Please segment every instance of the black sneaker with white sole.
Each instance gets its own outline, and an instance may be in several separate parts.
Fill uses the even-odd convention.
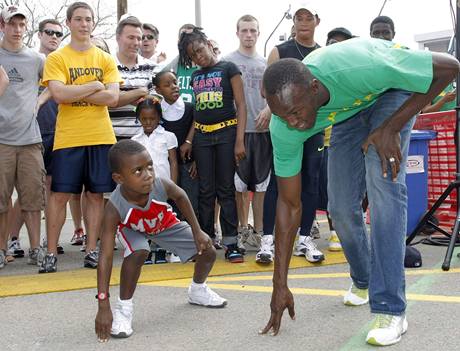
[[[84,262],[84,267],[89,268],[96,269],[98,265],[98,252],[96,251],[90,251],[89,253],[85,255]]]
[[[39,273],[52,273],[57,271],[57,258],[54,254],[50,253],[44,257],[39,268]]]

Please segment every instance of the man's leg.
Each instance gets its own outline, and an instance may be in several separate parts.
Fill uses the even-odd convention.
[[[7,248],[8,234],[8,214],[11,203],[11,196],[13,192],[16,177],[17,159],[17,147],[0,144],[0,221],[0,250],[4,250],[6,252]],[[0,265],[2,265],[1,261]]]
[[[22,210],[22,216],[24,219],[28,232],[30,244],[29,257],[28,264],[37,264],[40,234],[41,210],[45,209],[46,198],[45,181],[46,175],[42,153],[43,147],[41,143],[38,144],[30,145],[21,147],[18,158],[17,179],[17,187],[19,203]]]
[[[406,305],[404,267],[405,241],[407,222],[407,190],[405,182],[406,173],[405,168],[413,120],[406,124],[400,133],[401,139],[401,151],[403,158],[401,162],[401,169],[394,183],[389,169],[387,178],[383,178],[380,159],[373,146],[366,155],[366,183],[371,213],[371,272],[369,290],[371,310],[374,313],[380,313],[398,316],[404,314]],[[372,109],[370,120],[372,130],[376,128],[399,108],[409,96],[407,92],[393,90],[381,96]]]
[[[343,250],[349,264],[351,277],[355,286],[360,289],[367,289],[369,284],[370,254],[366,227],[363,220],[361,204],[365,191],[365,168],[364,157],[361,147],[367,137],[369,130],[369,125],[361,118],[363,112],[333,127],[329,150],[328,169],[328,178],[329,212],[333,223],[342,244]]]
[[[247,227],[248,225],[249,207],[250,200],[249,202],[249,192],[247,191],[241,192],[237,191],[235,197],[237,209],[238,217],[239,227]]]
[[[66,218],[66,207],[67,203],[70,199],[71,193],[51,192],[49,201],[48,208],[49,217],[46,224],[47,244],[47,252],[50,254],[57,255],[57,247],[59,239],[60,234]]]
[[[254,222],[254,228],[255,232],[260,233],[263,229],[263,214],[264,204],[265,192],[262,192],[256,191],[253,196],[252,203],[253,214]]]
[[[94,251],[96,250],[97,242],[101,229],[104,208],[103,193],[92,193],[88,191],[86,192],[87,202],[87,221],[88,225],[87,232],[87,241],[86,252]]]

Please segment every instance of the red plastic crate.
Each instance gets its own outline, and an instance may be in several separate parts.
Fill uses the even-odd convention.
[[[454,111],[446,111],[444,112],[429,113],[419,115],[413,129],[424,130],[435,130],[437,133],[437,137],[429,142],[428,171],[428,203],[430,208],[451,182],[455,180],[456,166],[456,150],[454,140],[456,115]],[[435,214],[439,220],[442,227],[452,228],[456,215],[456,189],[451,193],[440,207]]]

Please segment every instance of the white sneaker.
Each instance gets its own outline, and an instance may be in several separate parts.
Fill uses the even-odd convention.
[[[197,284],[192,282],[188,289],[188,302],[191,304],[197,305],[214,308],[221,308],[227,305],[227,300],[221,297],[211,289],[207,285],[206,283],[201,284]]]
[[[369,301],[368,293],[368,289],[362,289],[358,288],[352,283],[349,289],[346,294],[345,294],[343,299],[343,303],[348,306],[360,306],[368,303]]]
[[[133,309],[133,304],[132,300],[120,300],[118,297],[118,301],[113,311],[113,319],[111,331],[111,335],[116,338],[126,338],[132,335],[133,331],[132,327]]]
[[[402,335],[407,331],[408,327],[408,323],[405,315],[399,316],[395,316],[383,314],[378,314],[375,319],[371,328],[366,338],[366,343],[377,346],[385,346],[394,344],[400,341]]]
[[[339,239],[336,232],[335,231],[331,231],[331,236],[330,234],[329,241],[328,250],[332,252],[338,252],[343,250]]]
[[[258,249],[261,245],[262,231],[257,232],[255,231],[251,228],[252,229],[248,236],[246,240],[246,244],[252,247]]]
[[[296,245],[294,253],[295,256],[305,256],[307,261],[312,262],[310,263],[320,262],[324,260],[324,254],[318,249],[316,245],[313,241],[312,237],[308,236],[299,236],[299,239]]]
[[[269,264],[273,262],[274,250],[273,235],[263,235],[261,239],[261,243],[260,248],[256,255],[256,262],[258,263]]]
[[[172,253],[167,254],[167,261],[170,263],[179,263],[181,262],[180,257],[171,252]]]

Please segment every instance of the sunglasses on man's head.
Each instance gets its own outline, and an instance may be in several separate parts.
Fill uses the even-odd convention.
[[[46,29],[41,32],[43,32],[49,36],[50,36],[50,37],[54,35],[58,38],[61,38],[63,35],[63,33],[59,31],[49,30],[51,29]]]
[[[148,34],[146,35],[142,35],[142,40],[146,40],[144,39],[151,40],[156,39],[154,35]]]

